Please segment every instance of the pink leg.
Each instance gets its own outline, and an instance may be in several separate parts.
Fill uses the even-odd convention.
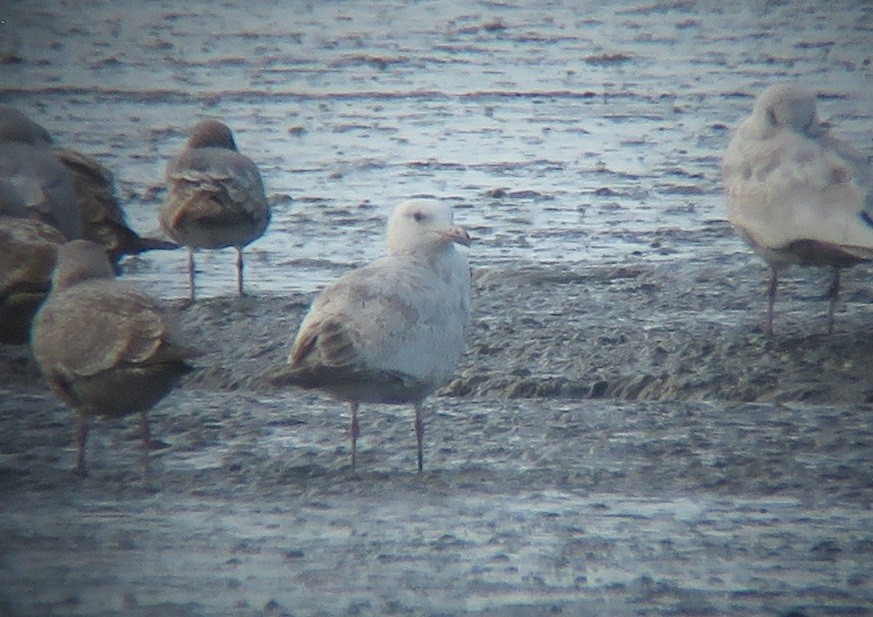
[[[77,414],[77,462],[75,470],[78,474],[84,475],[87,473],[85,461],[88,430],[87,420],[85,414],[80,411]]]
[[[149,471],[151,444],[150,430],[148,420],[147,411],[142,411],[140,415],[141,442],[142,448],[142,465],[144,475],[148,475]]]
[[[239,297],[244,297],[243,284],[243,271],[244,267],[242,247],[236,247],[237,257],[236,263],[237,273],[237,288]]]
[[[840,278],[840,270],[835,268],[831,284],[825,296],[830,300],[828,316],[828,335],[831,335],[833,331],[834,318],[837,301],[839,296]]]
[[[773,336],[773,328],[774,308],[778,283],[778,274],[776,269],[772,267],[768,290],[768,315],[766,324],[765,333],[769,336]]]
[[[420,474],[423,470],[423,447],[424,425],[422,414],[422,404],[420,401],[415,404],[415,429],[417,441],[417,447],[418,471]]]
[[[195,273],[194,254],[194,250],[192,247],[188,247],[188,273],[190,297],[191,302],[195,302]]]
[[[351,421],[350,427],[352,455],[352,467],[354,471],[356,468],[357,449],[356,444],[359,433],[359,425],[357,415],[359,404],[357,401],[352,401],[348,404],[350,405]]]

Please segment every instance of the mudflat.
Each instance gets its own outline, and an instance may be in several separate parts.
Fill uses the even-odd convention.
[[[184,252],[158,252],[124,260],[122,276],[172,307],[202,356],[180,387],[150,413],[154,449],[150,476],[141,475],[136,418],[94,423],[89,440],[89,476],[75,476],[75,418],[44,387],[27,346],[0,346],[0,615],[20,616],[611,615],[864,615],[873,613],[873,365],[871,266],[845,271],[833,336],[826,336],[828,271],[792,270],[779,282],[774,337],[764,336],[766,265],[729,229],[719,166],[733,126],[749,113],[755,95],[776,80],[796,79],[819,92],[820,111],[838,134],[869,154],[873,102],[870,10],[860,2],[715,5],[703,2],[355,2],[146,5],[126,2],[77,5],[37,0],[5,7],[0,27],[0,102],[20,108],[49,130],[60,145],[88,153],[114,171],[129,223],[145,236],[156,230],[166,163],[182,147],[189,126],[207,115],[224,120],[261,171],[274,216],[265,235],[246,250],[246,298],[235,298],[232,251],[198,252],[198,301],[188,306]],[[342,273],[381,254],[385,220],[398,201],[414,196],[443,199],[473,236],[474,309],[467,349],[454,379],[425,405],[425,473],[416,473],[413,416],[408,406],[362,406],[357,475],[350,471],[347,406],[312,393],[271,388],[263,374],[285,361],[295,331],[314,294]]]
[[[862,334],[871,300],[864,295],[840,316],[834,336],[824,334],[824,301],[786,298],[780,334],[770,340],[762,334],[760,281],[730,285],[730,306],[712,307],[712,292],[739,278],[734,266],[684,273],[672,268],[576,272],[535,269],[479,272],[471,343],[458,377],[426,405],[425,474],[416,474],[412,412],[405,406],[363,406],[357,475],[350,470],[347,405],[312,394],[270,388],[262,373],[282,362],[310,296],[210,299],[180,310],[184,327],[207,353],[185,384],[152,412],[153,462],[150,477],[141,477],[135,420],[94,423],[88,477],[74,475],[74,417],[45,391],[25,348],[3,347],[0,362],[3,378],[1,452],[3,609],[9,614],[137,615],[528,614],[865,614],[871,605],[870,503],[873,496],[870,340]]]

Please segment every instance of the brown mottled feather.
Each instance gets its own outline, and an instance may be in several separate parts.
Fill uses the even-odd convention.
[[[28,341],[33,318],[49,290],[52,272],[56,258],[57,247],[64,243],[64,237],[53,227],[36,220],[0,216],[0,342],[11,344],[22,344]]]
[[[114,173],[94,158],[80,152],[63,148],[56,148],[53,153],[63,165],[72,173],[75,189],[82,210],[84,238],[104,245],[113,263],[117,263],[125,255],[137,254],[149,250],[169,250],[179,248],[177,244],[165,240],[141,237],[128,226],[117,196]]]
[[[124,415],[148,409],[169,392],[179,377],[190,370],[187,360],[200,354],[184,343],[172,321],[155,300],[131,286],[114,280],[111,268],[101,246],[85,241],[78,241],[61,247],[51,293],[33,322],[33,352],[49,383],[63,400],[85,415]],[[88,255],[72,249],[88,249]]]

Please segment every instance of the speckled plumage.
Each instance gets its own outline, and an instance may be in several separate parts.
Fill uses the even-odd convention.
[[[462,228],[454,226],[450,207],[435,202],[416,200],[400,204],[391,216],[388,232],[389,255],[349,273],[325,289],[316,299],[301,324],[290,353],[288,364],[276,381],[321,390],[349,403],[352,411],[353,465],[357,430],[356,412],[360,402],[393,403],[413,403],[416,408],[416,426],[419,437],[419,470],[422,466],[421,435],[423,429],[421,406],[423,399],[449,380],[463,352],[470,309],[470,272],[466,257],[455,249],[454,243],[469,244],[469,236]]]
[[[55,148],[53,152],[55,156],[72,174],[75,190],[81,206],[83,225],[83,238],[104,245],[113,265],[118,264],[125,255],[134,255],[151,250],[171,250],[179,248],[178,244],[157,238],[142,237],[129,227],[120,205],[115,186],[115,177],[111,170],[92,157],[80,152],[65,148]]]
[[[17,191],[12,185],[0,180],[0,342],[11,344],[25,344],[29,339],[32,320],[49,289],[58,247],[66,240],[56,228],[40,221],[26,218],[26,206]]]
[[[238,152],[230,128],[215,120],[203,120],[193,128],[185,150],[169,163],[166,172],[168,194],[159,214],[161,225],[171,238],[189,248],[189,283],[191,299],[195,298],[193,251],[198,248],[215,249],[233,246],[237,251],[237,284],[239,296],[243,294],[243,268],[242,249],[264,234],[270,219],[270,211],[261,177],[256,165],[250,158]]]
[[[82,210],[76,194],[72,175],[57,159],[48,147],[0,140],[0,178],[14,186],[24,201],[29,217],[54,226],[69,240],[83,238]]]
[[[834,307],[839,287],[839,269],[873,258],[873,171],[868,160],[849,144],[834,137],[818,117],[814,93],[794,84],[778,84],[767,89],[757,99],[751,116],[739,125],[725,153],[723,168],[729,220],[734,227],[767,261],[772,271],[767,329],[772,332],[772,315],[779,269],[792,264],[834,267],[834,277],[830,290],[829,332],[832,328]]]
[[[148,295],[127,284],[115,280],[112,267],[102,246],[86,241],[77,241],[60,246],[50,294],[34,320],[32,342],[34,354],[49,385],[59,398],[76,410],[80,418],[80,433],[78,467],[84,469],[86,418],[93,416],[121,416],[141,412],[145,439],[147,434],[146,412],[171,391],[181,376],[191,369],[186,361],[198,354],[184,343],[180,334],[162,308]]]
[[[124,255],[137,254],[147,250],[179,248],[176,244],[160,239],[141,237],[128,226],[117,196],[114,175],[111,171],[92,157],[75,150],[55,146],[48,131],[13,107],[0,106],[0,168],[24,195],[33,217],[56,226],[69,240],[83,238],[104,245],[113,264],[117,264]]]

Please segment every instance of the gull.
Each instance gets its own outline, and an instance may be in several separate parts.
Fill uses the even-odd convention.
[[[85,473],[85,455],[89,418],[95,416],[118,417],[139,413],[143,452],[143,467],[147,472],[149,451],[151,446],[147,412],[170,392],[182,376],[193,368],[186,362],[199,354],[184,343],[173,322],[153,298],[128,284],[115,280],[114,271],[103,246],[82,239],[60,245],[50,293],[34,319],[31,342],[34,355],[49,386],[60,399],[76,411],[78,419],[77,442],[78,450],[76,471]]]
[[[180,248],[178,244],[163,239],[141,236],[128,226],[124,213],[120,206],[117,194],[115,177],[112,171],[90,156],[81,152],[66,148],[56,147],[53,152],[55,156],[72,174],[74,185],[82,210],[84,238],[104,246],[113,265],[117,266],[124,256],[135,255],[152,250],[172,250]]]
[[[470,245],[470,237],[464,229],[454,225],[450,206],[435,201],[411,199],[397,206],[389,219],[387,234],[388,255],[347,274],[323,290],[314,300],[297,333],[286,366],[274,375],[273,383],[323,391],[350,404],[352,468],[356,467],[357,439],[360,433],[357,415],[360,402],[414,405],[419,473],[423,470],[423,433],[422,405],[425,398],[450,379],[463,352],[470,311],[471,281],[467,257],[455,248],[455,244]]]
[[[161,226],[171,238],[188,247],[188,276],[191,302],[195,299],[194,249],[199,248],[218,249],[232,246],[236,249],[237,287],[238,295],[243,297],[243,248],[264,234],[270,219],[270,213],[261,176],[254,162],[238,151],[231,131],[225,124],[209,118],[198,123],[192,129],[185,150],[169,163],[166,172],[168,194],[159,214]]]
[[[70,239],[84,238],[104,245],[114,265],[118,264],[122,257],[156,249],[176,249],[179,245],[162,239],[141,237],[128,226],[117,196],[114,173],[90,156],[75,150],[56,146],[49,132],[17,109],[9,106],[0,106],[0,161],[5,151],[12,150],[9,156],[20,158],[18,175],[24,177],[17,182],[33,197],[30,205],[43,213],[40,219],[56,225]],[[52,190],[40,189],[34,178],[34,166],[47,168],[36,177],[43,178],[43,184],[51,184]],[[63,200],[57,196],[47,202],[43,196],[52,193],[63,194]]]
[[[0,342],[8,344],[28,343],[32,319],[49,290],[52,272],[55,264],[57,248],[65,242],[63,235],[54,227],[40,221],[28,218],[27,208],[19,192],[10,183],[0,180]]]
[[[12,185],[24,200],[27,207],[28,216],[54,226],[69,240],[83,238],[82,210],[76,194],[72,174],[54,156],[49,146],[50,137],[42,127],[32,122],[18,110],[7,106],[0,106],[0,178]]]
[[[832,333],[842,268],[873,259],[873,170],[867,158],[847,143],[832,135],[827,125],[819,120],[814,93],[791,83],[771,86],[756,99],[751,116],[739,125],[724,155],[723,170],[729,220],[738,233],[766,260],[771,270],[768,292],[768,312],[766,332],[772,335],[774,307],[779,271],[792,264],[833,268],[833,278],[826,295],[830,302],[828,316],[828,334]]]

